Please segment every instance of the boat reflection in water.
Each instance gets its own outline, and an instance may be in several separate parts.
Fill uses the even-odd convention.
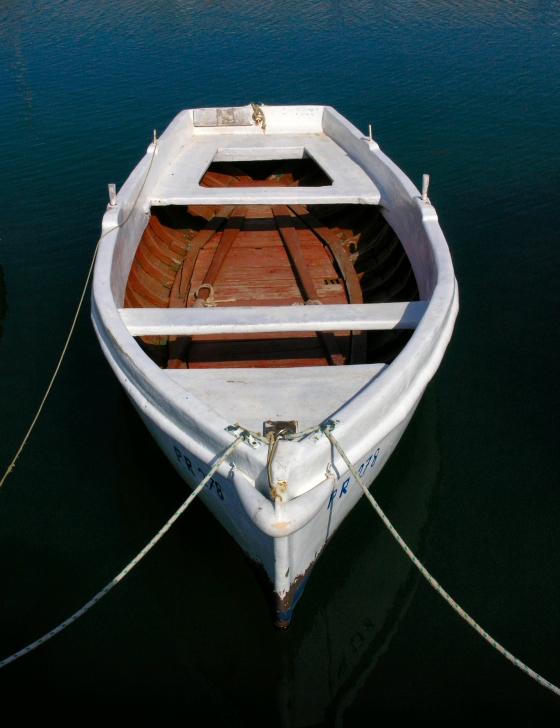
[[[317,583],[309,582],[307,598],[314,592],[316,608],[309,623],[293,645],[293,653],[286,661],[279,701],[284,726],[312,726],[327,720],[328,724],[341,724],[344,710],[352,704],[380,656],[386,650],[411,602],[421,575],[402,552],[369,504],[362,498],[356,520],[352,519],[338,537],[338,544],[313,575]],[[428,391],[400,446],[373,487],[375,496],[410,547],[422,558],[429,533],[437,492],[440,457],[437,438],[437,405],[433,393]]]
[[[335,546],[328,546],[315,569],[296,619],[288,631],[280,631],[271,626],[266,602],[241,551],[201,503],[195,504],[143,563],[142,569],[157,608],[169,616],[190,666],[215,698],[217,709],[242,724],[267,711],[272,723],[291,728],[339,721],[389,645],[413,597],[420,575],[389,535],[370,505],[363,498],[338,531]],[[437,493],[440,458],[437,435],[437,403],[435,393],[429,387],[396,451],[374,485],[374,495],[411,548],[421,557],[425,550]],[[119,492],[123,520],[138,546],[162,524],[187,492],[183,483],[167,463],[124,398],[118,432]],[[277,704],[278,716],[271,715],[271,706]]]

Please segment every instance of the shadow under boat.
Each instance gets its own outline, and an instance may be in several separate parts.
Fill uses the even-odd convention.
[[[235,725],[267,715],[267,722],[288,728],[339,721],[389,645],[414,595],[420,576],[391,537],[369,504],[363,498],[348,516],[316,566],[294,624],[287,631],[279,631],[270,624],[268,608],[240,548],[200,502],[196,501],[140,567],[159,610],[167,615],[195,669],[215,695],[220,710]],[[422,558],[426,548],[437,499],[440,462],[437,399],[429,386],[397,449],[372,487],[372,491],[409,546]],[[123,395],[119,414],[116,447],[119,470],[117,489],[123,520],[138,551],[184,499],[189,490],[168,463]],[[277,716],[271,715],[271,706],[277,704]],[[244,712],[239,721],[231,718]]]

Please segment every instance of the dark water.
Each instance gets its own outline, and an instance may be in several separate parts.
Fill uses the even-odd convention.
[[[431,173],[431,195],[451,248],[461,292],[461,311],[452,344],[406,435],[375,486],[379,501],[437,578],[488,631],[541,674],[559,685],[559,388],[558,365],[560,117],[560,2],[553,0],[402,0],[371,2],[136,0],[1,0],[0,5],[0,153],[2,158],[0,244],[0,465],[9,462],[32,417],[61,349],[97,237],[109,182],[122,183],[149,143],[153,127],[161,131],[182,107],[249,103],[329,103],[364,130],[372,123],[375,138],[418,185],[423,172]],[[139,723],[296,726],[385,724],[406,719],[417,724],[492,722],[514,718],[523,724],[552,723],[560,713],[560,702],[495,653],[412,571],[367,504],[360,503],[320,560],[287,634],[272,629],[262,594],[239,551],[198,502],[143,563],[96,608],[51,642],[0,672],[2,710],[39,708],[65,722],[112,714]],[[25,453],[0,494],[1,654],[6,656],[55,626],[94,594],[148,541],[184,498],[184,487],[140,425],[102,357],[85,311],[57,383]]]

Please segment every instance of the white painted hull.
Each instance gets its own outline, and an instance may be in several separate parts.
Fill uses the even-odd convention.
[[[233,537],[253,564],[266,573],[272,586],[276,622],[281,625],[289,623],[292,611],[302,592],[311,570],[327,543],[363,494],[361,487],[348,471],[343,471],[335,480],[323,481],[323,492],[319,500],[316,514],[302,527],[287,535],[270,535],[263,530],[264,522],[257,525],[250,511],[243,505],[243,492],[254,488],[244,479],[239,479],[231,466],[236,461],[235,453],[230,460],[222,465],[206,488],[199,496],[220,523]],[[217,453],[211,457],[185,433],[178,429],[157,409],[153,406],[120,370],[102,342],[104,350],[133,405],[150,432],[175,469],[190,488],[194,488],[208,472]],[[380,440],[370,443],[364,455],[353,463],[367,488],[371,486],[401,438],[419,402],[420,396],[411,406],[404,419]],[[269,531],[274,531],[275,521],[280,520],[270,502],[268,517]]]
[[[355,147],[362,138],[357,130],[331,110],[323,111],[323,129],[348,153],[353,153],[380,190],[386,218],[401,238],[413,267],[427,310],[409,343],[390,366],[337,367],[336,370],[356,370],[364,379],[356,391],[342,403],[336,400],[336,381],[331,400],[325,402],[325,414],[338,420],[334,433],[365,483],[369,487],[398,443],[428,383],[438,367],[452,332],[458,306],[457,292],[450,257],[432,205],[420,202],[418,190],[370,141]],[[200,497],[254,563],[266,573],[273,587],[277,624],[286,625],[308,576],[321,551],[363,493],[325,436],[290,442],[280,441],[273,466],[274,479],[288,481],[284,502],[273,504],[268,493],[265,444],[254,449],[244,442],[219,469]],[[150,186],[144,195],[137,196],[128,225],[108,234],[100,248],[94,280],[92,318],[105,355],[147,427],[183,479],[194,488],[233,439],[226,427],[236,421],[220,415],[209,394],[205,402],[187,373],[184,380],[176,380],[161,370],[140,350],[118,314],[130,263],[147,220],[145,208],[150,206]],[[121,192],[123,216],[128,201],[134,200],[149,159],[142,161]],[[104,230],[110,230],[118,218],[111,209],[104,221]],[[250,412],[241,406],[239,420],[249,427]],[[282,405],[297,409],[297,392]],[[343,377],[353,376],[352,371],[332,373],[341,378],[340,391],[344,391]],[[271,390],[280,374],[268,369]],[[164,164],[155,183],[161,195]],[[333,464],[332,478],[327,471],[328,463]],[[164,144],[158,152],[164,157]]]

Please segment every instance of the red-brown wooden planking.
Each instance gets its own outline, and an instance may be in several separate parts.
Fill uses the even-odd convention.
[[[210,265],[207,270],[204,278],[203,285],[213,287],[230,250],[233,245],[245,218],[246,210],[246,206],[236,206],[226,224],[221,236],[219,244],[216,248]],[[211,288],[198,289],[196,295],[197,301],[194,306],[204,305],[203,302],[209,298]]]
[[[325,366],[329,365],[325,357],[323,349],[318,349],[313,356],[309,356],[305,358],[290,358],[287,352],[277,359],[269,358],[258,361],[250,360],[231,360],[227,362],[216,362],[210,359],[205,361],[194,361],[191,363],[191,355],[189,351],[189,361],[188,368],[196,369],[233,368],[279,368],[296,367]]]
[[[211,219],[215,213],[216,207],[211,205],[189,205],[188,208],[188,212],[193,215],[201,217],[207,221]]]
[[[140,244],[144,243],[154,255],[158,257],[165,263],[176,268],[178,267],[182,259],[183,255],[175,252],[164,242],[156,235],[151,225],[148,225],[144,231],[141,242]]]
[[[184,255],[189,241],[186,236],[184,231],[180,230],[176,230],[163,225],[155,215],[152,215],[150,219],[149,227],[162,242],[169,247],[172,252],[184,257]]]
[[[335,262],[345,283],[349,303],[358,304],[363,303],[363,297],[359,279],[349,258],[338,237],[328,228],[308,211],[307,207],[300,205],[292,205],[291,210],[303,221],[307,224],[312,232],[328,246],[327,251],[333,263]],[[352,338],[351,359],[354,364],[366,364],[367,352],[367,333],[363,331],[353,331]]]
[[[169,296],[161,296],[148,289],[136,276],[132,270],[129,279],[129,287],[144,298],[149,301],[150,306],[166,308],[168,307]]]
[[[214,281],[214,295],[218,306],[291,305],[304,302],[300,282],[279,232],[270,206],[252,205],[246,211],[245,220]],[[313,332],[283,332],[278,333],[201,336],[193,337],[188,354],[188,366],[193,368],[220,367],[270,367],[328,365],[324,335]],[[125,306],[168,306],[170,288],[196,231],[170,228],[153,214],[144,233],[131,269],[125,299]],[[344,285],[333,263],[332,256],[315,234],[298,218],[293,218],[293,227],[297,232],[303,265],[308,272],[319,300],[324,303],[346,303],[348,299]],[[193,291],[205,280],[223,233],[214,234],[198,254],[190,282],[189,306],[194,302]],[[350,354],[350,332],[336,332],[329,335],[345,361]],[[190,206],[188,212],[207,220],[217,211],[209,206]],[[249,180],[222,174],[214,180],[236,186]],[[173,220],[177,218],[165,213],[164,220]],[[278,178],[266,182],[278,184]],[[285,183],[287,176],[280,181]]]
[[[144,270],[157,280],[173,280],[176,274],[176,267],[168,265],[155,256],[144,244],[140,244],[137,249],[135,257]]]
[[[271,207],[266,205],[250,205],[247,209],[246,219],[249,220],[258,218],[264,220],[273,218]]]
[[[158,277],[155,277],[145,270],[139,262],[137,257],[134,258],[129,276],[134,276],[142,282],[148,289],[153,291],[155,295],[164,295],[168,296],[169,290],[173,284],[174,276],[171,276],[160,273]]]
[[[143,308],[152,307],[152,305],[149,301],[139,294],[128,284],[126,291],[124,303],[125,307],[138,308]]]
[[[137,308],[160,307],[149,301],[134,290],[129,283],[126,289],[124,303],[124,308]],[[145,337],[140,337],[143,342],[147,344],[156,345],[160,346],[165,345],[167,341],[167,337],[157,337],[143,336]]]

